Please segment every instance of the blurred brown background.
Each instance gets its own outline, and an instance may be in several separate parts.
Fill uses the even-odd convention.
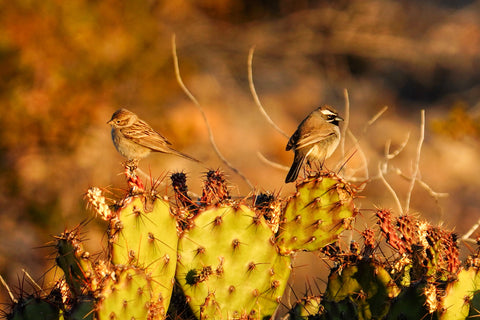
[[[350,128],[358,139],[368,161],[369,176],[375,178],[384,155],[385,142],[391,140],[392,150],[399,147],[410,131],[410,140],[401,154],[389,163],[411,175],[420,129],[420,109],[426,109],[425,137],[420,164],[421,177],[434,191],[450,193],[448,198],[434,199],[421,186],[415,185],[410,212],[418,212],[422,217],[463,234],[480,218],[479,198],[480,78],[480,1],[293,1],[236,1],[218,0],[196,1],[96,1],[21,0],[0,2],[0,216],[0,273],[15,287],[24,267],[37,279],[54,263],[48,256],[52,249],[39,248],[60,232],[93,216],[85,207],[84,194],[89,186],[98,186],[119,194],[125,186],[122,175],[121,157],[114,149],[106,122],[117,108],[125,107],[137,113],[167,137],[176,148],[204,161],[201,166],[173,156],[153,155],[141,162],[142,169],[154,177],[163,176],[174,169],[188,172],[190,190],[201,193],[201,175],[209,168],[223,168],[229,176],[234,197],[248,194],[250,190],[243,180],[225,167],[214,153],[199,111],[181,90],[175,79],[171,50],[171,35],[176,34],[180,66],[184,81],[205,110],[218,146],[225,157],[259,189],[287,195],[295,186],[283,184],[286,172],[268,165],[257,156],[258,151],[272,161],[289,167],[294,154],[284,152],[287,140],[272,128],[260,114],[249,91],[247,73],[248,50],[254,45],[253,75],[258,94],[269,115],[288,135],[292,134],[298,124],[314,107],[327,103],[335,106],[344,117],[344,88],[348,89],[351,107]],[[397,209],[391,195],[377,178],[366,185],[358,204],[363,215],[355,227],[361,231],[368,224],[373,225],[374,206]],[[317,281],[316,270],[324,267],[319,258],[311,255],[300,259],[294,280],[302,289],[306,280]],[[93,222],[85,228],[88,248],[96,253],[105,241],[102,224]],[[385,175],[404,204],[409,182],[390,170]],[[349,175],[364,164],[358,151],[347,165],[344,173]],[[390,108],[364,133],[365,125],[384,105]],[[326,165],[333,168],[342,158],[339,150]],[[346,138],[346,153],[351,154],[354,143]],[[461,244],[462,253],[469,249]]]

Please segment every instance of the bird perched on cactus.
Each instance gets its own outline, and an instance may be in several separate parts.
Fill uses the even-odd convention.
[[[320,166],[323,167],[324,162],[336,149],[340,141],[340,136],[339,121],[344,121],[333,107],[325,105],[316,109],[307,116],[300,124],[289,140],[286,149],[287,151],[292,150],[295,152],[294,160],[285,180],[286,183],[292,182],[297,179],[299,172],[305,161],[316,160],[320,161]]]
[[[153,129],[149,124],[142,120],[134,113],[125,109],[120,109],[115,112],[107,123],[112,127],[111,133],[113,142],[118,152],[130,161],[138,162],[138,160],[142,159],[149,155],[152,151],[175,155],[197,162],[198,160],[188,155],[176,150],[171,147],[171,143],[162,135]]]

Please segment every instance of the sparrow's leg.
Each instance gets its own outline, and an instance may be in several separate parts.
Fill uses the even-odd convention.
[[[137,175],[136,171],[138,167],[138,162],[140,162],[136,159],[132,159],[134,160],[128,160],[124,163],[125,171],[125,175],[127,179],[127,183],[129,184],[130,188],[129,192],[131,193],[129,194],[135,194],[139,192],[141,193],[143,192],[145,188],[141,179]]]

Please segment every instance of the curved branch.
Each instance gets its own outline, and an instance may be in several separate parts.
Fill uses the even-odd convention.
[[[403,213],[401,203],[395,191],[392,186],[388,183],[383,174],[383,172],[382,163],[380,163],[379,162],[378,167],[379,176],[381,180],[390,192],[392,195],[395,201],[399,211],[398,210],[399,214],[402,214]]]
[[[340,150],[341,150],[342,159],[345,158],[345,147],[346,133],[348,129],[350,117],[350,104],[348,91],[345,87],[344,91],[345,107],[344,123],[343,124],[341,136],[341,146]]]
[[[182,89],[185,93],[193,102],[199,110],[203,118],[205,124],[207,128],[210,142],[215,152],[222,162],[243,179],[251,189],[254,189],[249,179],[245,176],[237,169],[222,155],[215,142],[212,131],[205,113],[203,109],[198,101],[188,89],[183,82],[180,73],[178,58],[176,51],[176,46],[175,33],[172,36],[172,52],[174,63],[175,73],[177,81]]]
[[[420,138],[419,139],[417,147],[416,157],[414,165],[414,171],[412,175],[412,178],[407,195],[405,207],[405,212],[408,212],[410,205],[413,189],[419,173],[419,166],[421,150],[424,139],[425,127],[425,112],[424,108],[421,112]]]
[[[289,167],[275,162],[268,159],[260,152],[257,151],[257,157],[263,162],[269,165],[274,168],[286,171],[290,170],[289,169]]]
[[[277,131],[289,140],[289,136],[281,129],[276,125],[267,113],[263,107],[256,92],[256,90],[253,82],[253,78],[252,65],[253,59],[254,47],[253,47],[249,50],[248,61],[248,77],[250,90],[256,105],[269,124]]]

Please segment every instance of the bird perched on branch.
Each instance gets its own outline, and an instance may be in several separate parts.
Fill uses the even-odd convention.
[[[149,155],[152,151],[175,155],[197,162],[198,160],[188,155],[173,149],[170,142],[162,135],[156,131],[148,124],[144,121],[138,118],[137,114],[125,109],[119,109],[112,115],[111,119],[106,123],[112,126],[111,132],[113,143],[119,153],[130,161],[139,162],[137,161]]]
[[[299,172],[305,161],[318,160],[322,168],[326,158],[331,156],[337,147],[340,141],[340,135],[339,122],[343,120],[333,107],[325,105],[316,109],[307,116],[300,124],[289,140],[286,149],[287,151],[292,150],[295,152],[294,160],[285,180],[286,183],[294,182],[297,179]]]

